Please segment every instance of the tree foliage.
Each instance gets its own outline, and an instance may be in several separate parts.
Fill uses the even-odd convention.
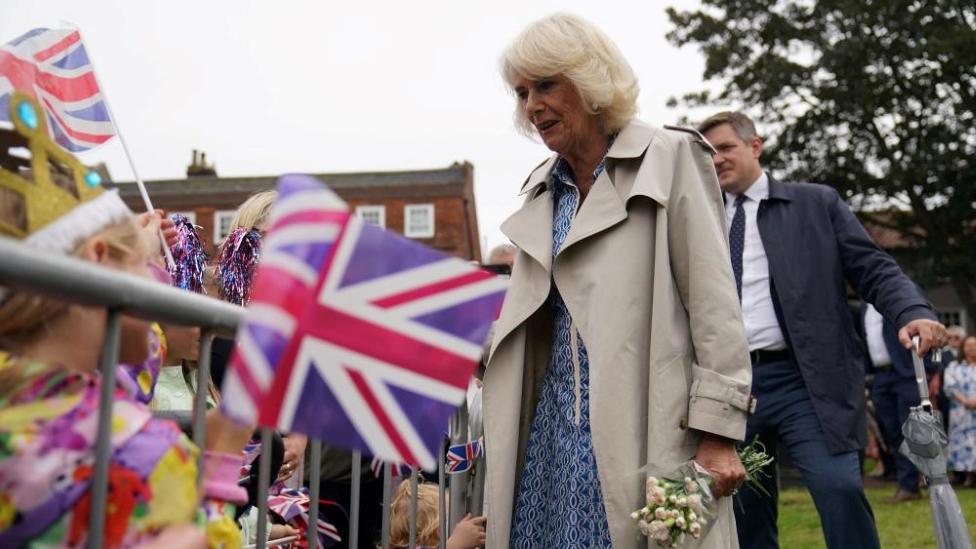
[[[697,45],[705,56],[705,78],[721,90],[690,93],[679,101],[692,108],[725,103],[740,105],[769,131],[764,163],[788,179],[826,183],[838,189],[866,221],[898,232],[909,245],[904,257],[914,275],[925,283],[948,282],[955,288],[972,318],[976,318],[976,145],[976,4],[971,0],[703,0],[699,9],[685,12],[667,9],[673,28],[667,37],[675,46]]]

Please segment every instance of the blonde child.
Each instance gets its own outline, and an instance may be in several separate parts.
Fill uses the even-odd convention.
[[[70,303],[16,289],[0,288],[0,547],[44,546],[50,547],[87,545],[99,397],[102,381],[97,369],[106,333],[106,309]],[[232,466],[251,430],[216,415],[210,415],[203,492],[198,493],[195,457],[199,451],[171,422],[154,419],[146,405],[162,355],[157,340],[145,319],[122,317],[119,360],[135,367],[119,368],[119,383],[114,387],[108,506],[105,519],[104,547],[132,547],[165,535],[172,539],[192,533],[182,528],[193,524],[202,512],[208,518],[208,539],[213,547],[238,544],[240,538],[226,514],[224,503],[242,501]],[[0,208],[0,234],[44,254],[72,256],[107,269],[153,279],[153,261],[159,261],[161,217],[155,213],[135,217],[114,191],[102,190],[96,175],[47,138],[46,118],[36,103],[15,91],[9,103],[16,130],[0,130],[0,140],[7,147],[30,147],[32,171],[7,170],[24,161],[0,148],[0,188],[5,197]]]
[[[440,532],[438,487],[421,482],[418,486],[417,497],[417,545],[421,547],[437,547],[440,542]],[[411,482],[408,478],[400,483],[394,495],[391,510],[390,533],[390,543],[392,547],[408,547],[410,526]],[[447,549],[471,549],[483,546],[486,538],[484,526],[486,521],[485,517],[474,517],[469,513],[456,525],[446,544]]]

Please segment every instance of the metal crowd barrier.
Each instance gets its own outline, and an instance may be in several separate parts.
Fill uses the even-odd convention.
[[[211,338],[216,335],[232,337],[244,313],[243,308],[70,257],[40,252],[11,239],[0,237],[0,285],[47,295],[71,302],[104,308],[108,311],[106,333],[99,368],[102,377],[89,524],[89,548],[99,549],[103,546],[108,485],[112,407],[120,343],[121,318],[123,314],[170,324],[201,327],[201,337],[192,423],[194,444],[203,449],[206,438],[206,398],[210,375]],[[442,450],[438,469],[439,487],[440,547],[444,549],[450,533],[467,512],[481,515],[484,487],[484,458],[476,461],[473,483],[468,472],[452,475],[445,475],[445,456]],[[309,488],[310,508],[307,535],[308,548],[318,547],[317,525],[321,460],[321,442],[309,440]],[[270,484],[270,459],[260,459],[259,474],[257,543],[252,546],[258,549],[290,543],[294,538],[265,541],[268,510],[268,488]],[[358,547],[361,453],[353,452],[350,515],[348,547]],[[391,500],[393,490],[392,465],[384,467],[384,482],[382,548],[389,549]],[[452,445],[469,441],[468,411],[464,405],[451,421],[449,436]],[[417,540],[417,490],[419,475],[415,470],[411,475],[410,548],[415,548]],[[480,403],[478,399],[476,406],[478,420],[471,425],[470,436],[475,439],[481,436]],[[270,448],[271,429],[261,429],[262,448]],[[202,477],[203,470],[201,449],[197,473]],[[445,502],[448,491],[451,495],[449,514]]]

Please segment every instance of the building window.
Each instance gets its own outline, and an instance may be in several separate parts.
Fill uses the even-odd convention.
[[[356,215],[360,217],[365,222],[385,229],[385,206],[381,205],[368,205],[364,206],[356,206]]]
[[[231,226],[236,210],[219,210],[214,213],[214,244],[219,245],[222,241],[231,231]]]
[[[435,233],[434,204],[422,204],[420,205],[409,205],[405,206],[404,217],[404,235],[411,238],[433,238]]]
[[[966,327],[966,319],[965,310],[961,309],[956,309],[954,310],[951,309],[947,310],[942,310],[937,312],[938,319],[944,326],[951,326],[955,325],[959,326]]]
[[[173,216],[180,215],[185,216],[190,223],[194,225],[196,224],[196,213],[193,211],[173,211],[169,212],[171,219]]]

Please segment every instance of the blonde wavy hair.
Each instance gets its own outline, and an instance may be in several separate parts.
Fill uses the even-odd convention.
[[[277,191],[272,190],[255,193],[251,196],[243,203],[239,206],[231,223],[231,230],[241,227],[249,230],[256,229],[263,230],[267,222],[271,208],[277,196]]]
[[[418,498],[417,511],[417,546],[436,546],[440,542],[438,487],[420,482],[417,491]],[[411,482],[409,478],[400,483],[395,493],[391,507],[390,534],[390,546],[405,547],[409,544],[411,489]]]
[[[501,72],[513,92],[516,81],[522,77],[534,80],[562,76],[571,82],[579,93],[587,113],[602,117],[604,131],[608,135],[620,131],[636,115],[639,90],[637,77],[615,43],[595,25],[575,15],[558,13],[536,21],[523,30],[502,54]],[[523,109],[517,107],[515,111],[515,124],[521,133],[532,137],[535,132]]]

